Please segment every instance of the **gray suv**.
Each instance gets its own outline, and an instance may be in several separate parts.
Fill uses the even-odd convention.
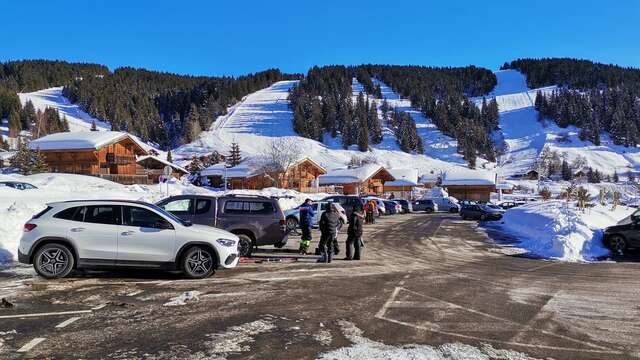
[[[187,221],[197,224],[212,226],[233,233],[239,237],[238,248],[239,256],[249,256],[256,246],[273,245],[280,248],[286,245],[288,236],[284,214],[279,205],[277,199],[262,196],[242,195],[229,195],[218,197],[202,195],[180,195],[167,198],[157,203],[159,207]]]

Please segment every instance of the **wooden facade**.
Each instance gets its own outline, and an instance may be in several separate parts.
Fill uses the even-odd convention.
[[[148,183],[159,183],[159,179],[163,174],[165,166],[171,166],[172,170],[171,176],[178,178],[182,177],[184,175],[188,174],[187,170],[173,164],[167,163],[154,156],[146,156],[140,159],[136,162],[141,166],[137,167],[138,175],[145,175],[148,179]]]
[[[342,188],[342,194],[347,195],[381,195],[385,192],[384,183],[388,181],[392,181],[395,179],[387,170],[382,167],[380,167],[377,171],[365,179],[352,182],[334,182],[323,184],[324,186],[328,185],[340,187]]]
[[[136,163],[136,156],[146,154],[146,151],[138,144],[129,137],[124,137],[118,141],[105,145],[98,149],[68,149],[42,150],[49,172],[55,172],[77,174],[96,176],[109,180],[125,184],[142,183],[147,183],[147,176],[138,174],[144,169]]]
[[[490,194],[497,191],[495,185],[447,185],[443,187],[445,187],[449,195],[454,197],[459,200],[479,201],[486,202],[490,201]]]

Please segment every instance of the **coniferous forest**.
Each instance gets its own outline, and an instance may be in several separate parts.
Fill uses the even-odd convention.
[[[480,155],[490,160],[495,160],[495,151],[491,134],[498,126],[498,109],[495,101],[488,102],[481,110],[467,98],[487,94],[496,84],[496,77],[491,71],[472,66],[463,68],[435,68],[416,66],[362,65],[356,67],[334,66],[312,68],[304,79],[291,92],[290,98],[294,116],[294,129],[303,136],[321,141],[326,131],[333,138],[339,133],[342,137],[344,148],[356,144],[361,151],[366,151],[369,145],[382,141],[380,123],[386,121],[396,134],[397,141],[403,151],[423,153],[424,147],[416,129],[415,122],[408,113],[397,113],[383,101],[380,88],[372,79],[377,79],[385,83],[402,96],[411,100],[412,105],[420,109],[441,131],[457,140],[459,150],[471,165],[475,165],[476,156]],[[361,93],[354,106],[351,97],[351,82],[354,77],[362,84],[367,94],[371,96],[367,101]],[[383,119],[377,119],[372,110],[367,116],[367,103],[373,104],[380,101]]]
[[[548,118],[553,120],[561,127],[573,125],[580,129],[579,139],[591,141],[599,146],[601,131],[609,132],[615,144],[627,146],[637,146],[640,142],[640,69],[628,68],[596,63],[590,61],[564,58],[565,59],[520,59],[503,65],[503,69],[512,68],[523,72],[527,77],[528,86],[532,88],[559,84],[560,89],[545,97],[538,92],[535,105],[541,116],[541,120]]]

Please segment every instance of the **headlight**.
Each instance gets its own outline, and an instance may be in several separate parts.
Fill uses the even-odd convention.
[[[227,247],[231,247],[236,246],[236,242],[234,240],[224,239],[219,239],[215,240],[221,245]]]

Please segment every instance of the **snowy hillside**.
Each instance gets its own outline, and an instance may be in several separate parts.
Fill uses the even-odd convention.
[[[606,133],[601,136],[601,145],[597,146],[587,141],[581,141],[578,137],[579,130],[574,127],[560,128],[552,120],[546,120],[544,125],[538,121],[538,114],[534,107],[535,98],[538,90],[547,94],[553,92],[557,87],[548,87],[537,89],[528,89],[525,76],[516,70],[504,70],[495,73],[499,83],[487,99],[495,98],[498,104],[500,112],[500,125],[501,131],[496,134],[498,143],[502,142],[504,153],[498,159],[498,167],[500,175],[506,176],[524,173],[533,168],[538,157],[545,145],[561,154],[565,154],[569,163],[579,156],[584,157],[587,165],[609,174],[615,171],[620,173],[640,168],[640,150],[636,148],[625,148],[614,144]],[[479,105],[483,102],[481,98],[473,99]]]
[[[364,153],[353,149],[343,150],[339,138],[332,139],[327,135],[324,143],[298,136],[293,129],[293,113],[289,108],[288,91],[297,81],[280,81],[267,88],[248,95],[239,103],[230,108],[227,115],[218,118],[209,131],[203,132],[198,140],[175,149],[173,153],[175,158],[190,159],[194,154],[201,155],[209,154],[214,150],[223,153],[227,153],[232,142],[237,141],[245,158],[254,158],[260,156],[274,138],[291,138],[300,146],[300,157],[309,157],[328,169],[343,168],[353,156],[374,157],[379,164],[389,167],[409,167],[418,169],[420,173],[427,173],[433,170],[444,170],[465,163],[456,157],[454,144],[443,140],[444,147],[438,148],[439,141],[434,137],[430,142],[425,141],[428,155],[415,155],[402,152],[395,142],[395,137],[389,129],[385,129],[383,143],[374,146],[371,152]],[[386,87],[382,90],[400,107],[410,111],[408,102],[401,100]],[[425,134],[433,132],[425,123]],[[356,96],[359,90],[354,90]]]
[[[47,89],[41,90],[29,93],[17,93],[23,106],[30,100],[33,104],[36,110],[44,111],[47,107],[57,109],[61,118],[65,116],[69,123],[70,131],[86,131],[90,130],[93,122],[95,121],[96,125],[99,130],[110,130],[111,126],[107,123],[94,118],[85,112],[77,105],[70,102],[62,93],[63,87],[55,87]]]

